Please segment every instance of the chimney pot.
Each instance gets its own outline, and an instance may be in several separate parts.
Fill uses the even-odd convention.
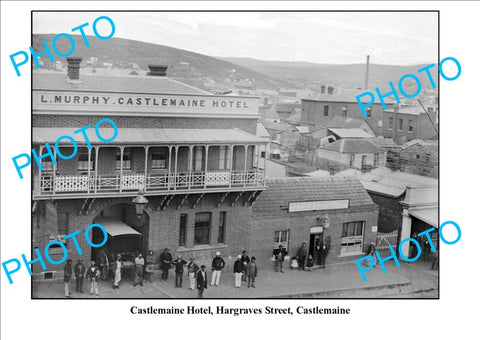
[[[68,78],[72,80],[78,80],[79,76],[80,64],[82,60],[82,58],[78,57],[70,57],[66,58],[67,62],[68,74]]]
[[[157,65],[152,64],[148,65],[150,71],[147,74],[147,76],[151,76],[164,77],[166,76],[166,71],[168,67],[167,65]]]

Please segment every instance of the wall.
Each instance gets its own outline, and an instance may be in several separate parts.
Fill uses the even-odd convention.
[[[399,202],[405,198],[405,194],[402,194],[400,197],[396,198],[384,196],[373,192],[368,192],[373,201],[379,206],[378,228],[378,232],[384,233],[388,233],[397,230],[401,231],[402,221],[402,213],[403,209]]]
[[[325,212],[315,211],[313,212],[290,213],[286,216],[280,216],[273,214],[269,216],[258,214],[253,215],[251,236],[250,254],[256,257],[260,269],[263,267],[270,269],[274,265],[271,260],[273,249],[275,231],[290,230],[290,236],[288,248],[290,256],[296,256],[297,251],[301,244],[305,242],[308,248],[310,237],[310,228],[315,225],[316,217],[325,215]],[[332,238],[331,249],[326,261],[327,266],[334,264],[354,261],[361,255],[341,256],[341,239],[343,223],[357,221],[365,221],[364,235],[363,244],[366,245],[376,241],[376,232],[372,232],[372,226],[376,226],[378,221],[378,208],[369,207],[368,209],[363,209],[336,210],[328,211],[328,216],[330,220],[330,228],[324,232],[324,239],[328,236]],[[290,265],[285,262],[285,266]]]

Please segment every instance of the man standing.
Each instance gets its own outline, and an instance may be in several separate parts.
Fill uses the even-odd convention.
[[[242,255],[238,254],[237,259],[234,263],[233,269],[234,273],[234,277],[235,281],[234,286],[236,288],[241,288],[241,283],[242,275],[244,270],[244,266],[242,260]]]
[[[73,275],[72,260],[70,259],[68,259],[64,267],[64,283],[65,297],[70,298],[70,283]]]
[[[198,265],[195,262],[193,257],[192,257],[187,265],[188,276],[189,276],[190,289],[193,290],[195,289],[195,281],[197,273],[199,269]]]
[[[224,260],[221,256],[220,252],[216,252],[216,255],[212,261],[212,269],[213,273],[212,275],[211,286],[216,285],[214,286],[219,286],[221,274],[221,270],[224,268],[225,264]]]
[[[325,262],[328,255],[328,248],[326,244],[324,243],[322,243],[320,247],[320,265],[324,270],[325,268]]]
[[[203,298],[203,293],[206,288],[207,290],[207,274],[205,271],[205,265],[201,265],[200,269],[197,274],[196,279],[197,282],[198,296],[199,299]]]
[[[76,280],[76,292],[83,293],[83,282],[86,270],[86,269],[82,262],[82,259],[79,259],[77,264],[76,264],[74,268],[74,272]]]
[[[307,246],[306,248],[306,243],[303,243],[301,247],[299,249],[297,253],[297,255],[299,262],[299,269],[304,270],[305,270],[305,266],[308,253]]]
[[[175,268],[175,288],[182,288],[183,280],[183,276],[184,268],[187,262],[183,260],[181,255],[178,255],[176,260],[173,263],[173,264]]]
[[[274,251],[273,253],[277,262],[276,272],[277,271],[283,273],[283,262],[285,258],[285,257],[288,253],[285,248],[281,245],[280,244],[278,249],[274,249]]]
[[[254,289],[255,287],[255,279],[257,275],[258,271],[256,263],[256,258],[252,256],[251,261],[247,267],[246,274],[248,278],[248,288],[250,288],[250,284]]]
[[[172,260],[172,256],[169,252],[169,248],[165,248],[163,253],[161,254],[159,259],[162,272],[162,280],[164,281],[168,281],[168,276]]]
[[[133,286],[135,286],[139,283],[142,287],[143,285],[143,274],[145,262],[141,253],[139,253],[135,259],[135,280]]]
[[[246,250],[243,250],[241,259],[243,264],[243,271],[242,280],[245,281],[246,281],[246,271],[247,267],[250,262],[250,259],[248,255]]]
[[[89,280],[90,284],[90,294],[93,295],[95,291],[96,296],[99,296],[98,287],[98,280],[100,277],[100,272],[99,268],[95,265],[95,261],[91,261],[91,265],[88,269],[86,273],[86,278]]]
[[[121,274],[122,266],[121,255],[119,254],[117,255],[116,255],[114,263],[114,280],[112,288],[115,289],[119,289],[119,283],[121,280]]]

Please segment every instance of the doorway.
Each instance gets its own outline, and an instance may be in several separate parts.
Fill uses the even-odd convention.
[[[323,242],[323,230],[322,232],[312,233],[310,235],[309,254],[310,256],[311,254],[315,262],[316,263],[319,256],[317,249],[317,245],[319,249],[319,247]]]

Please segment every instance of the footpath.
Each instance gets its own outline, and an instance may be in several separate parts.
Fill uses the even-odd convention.
[[[254,288],[247,288],[246,282],[242,282],[242,289],[234,288],[234,278],[232,272],[222,272],[220,287],[209,285],[204,294],[204,298],[211,299],[246,299],[269,298],[277,299],[288,298],[348,298],[381,297],[380,291],[389,292],[382,295],[390,297],[420,290],[425,291],[438,291],[438,272],[429,270],[427,263],[403,263],[398,269],[393,262],[386,263],[387,273],[383,273],[379,265],[366,273],[368,281],[363,281],[357,266],[353,263],[331,266],[324,269],[315,269],[311,271],[304,271],[285,269],[284,273],[276,272],[272,269],[264,269],[260,268]],[[131,298],[148,299],[168,298],[179,299],[197,299],[197,290],[189,290],[188,276],[184,273],[183,288],[175,288],[175,273],[170,270],[168,283],[160,280],[160,271],[156,272],[151,282],[145,281],[143,286],[134,287],[131,281],[120,281],[120,289],[112,289],[111,280],[99,282],[100,297],[89,295],[89,283],[84,281],[84,294],[75,292],[75,281],[71,285],[71,298],[76,299],[104,298],[111,299]],[[51,281],[34,281],[32,287],[32,298],[64,298],[63,278]],[[211,280],[211,271],[207,270],[208,280]]]

